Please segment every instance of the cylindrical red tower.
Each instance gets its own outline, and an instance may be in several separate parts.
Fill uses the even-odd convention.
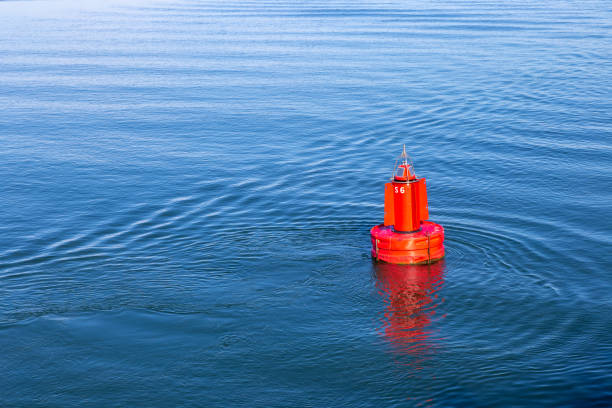
[[[416,176],[412,170],[411,166],[406,163],[398,166],[392,181],[394,199],[393,197],[395,211],[394,230],[401,233],[411,233],[420,230],[420,220],[418,204],[418,189]]]
[[[392,180],[385,187],[385,212],[384,223],[372,228],[371,232],[372,240],[372,255],[378,260],[393,263],[407,264],[430,263],[445,256],[443,243],[444,233],[442,226],[426,220],[429,218],[425,179],[417,177],[405,151],[405,147],[395,168]]]

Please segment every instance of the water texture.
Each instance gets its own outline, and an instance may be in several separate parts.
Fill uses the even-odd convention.
[[[603,407],[612,405],[612,85],[612,9],[607,1],[245,1],[145,0],[142,1],[0,1],[0,407],[166,406],[333,407],[485,407],[498,406]],[[420,177],[427,177],[431,218],[446,227],[446,260],[430,266],[409,267],[375,264],[370,257],[369,227],[382,222],[383,185],[404,142]]]

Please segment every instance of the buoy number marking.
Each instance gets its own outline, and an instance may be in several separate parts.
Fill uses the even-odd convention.
[[[399,191],[399,192],[403,194],[404,192],[405,194],[405,187],[400,187],[399,189],[396,185],[394,188],[394,192],[397,193],[398,193],[398,189]]]

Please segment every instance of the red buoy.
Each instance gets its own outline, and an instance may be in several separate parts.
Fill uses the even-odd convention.
[[[385,206],[384,223],[371,228],[372,256],[377,260],[397,264],[424,264],[434,262],[444,257],[444,231],[441,225],[426,220],[429,218],[425,178],[417,178],[412,165],[408,160],[404,145],[404,149],[394,170],[394,175],[390,183],[385,184]]]

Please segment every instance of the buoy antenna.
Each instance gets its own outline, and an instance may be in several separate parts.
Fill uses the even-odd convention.
[[[405,147],[405,144],[403,144],[403,150],[401,156],[400,156],[403,160],[403,164],[405,164],[407,165],[408,158]]]

